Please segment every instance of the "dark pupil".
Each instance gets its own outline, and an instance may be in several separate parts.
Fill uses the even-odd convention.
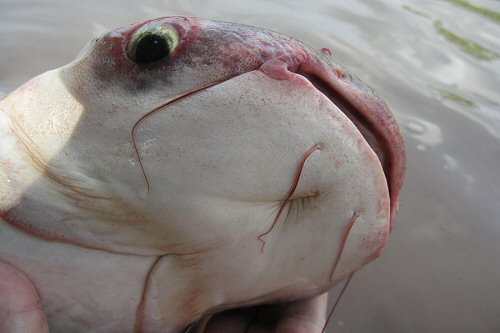
[[[155,62],[160,60],[168,55],[170,51],[166,39],[157,35],[151,34],[143,37],[139,42],[136,49],[136,54],[135,59],[137,63],[145,64]]]

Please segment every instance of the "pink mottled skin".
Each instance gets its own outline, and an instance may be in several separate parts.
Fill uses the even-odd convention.
[[[208,324],[207,333],[223,328],[237,332],[245,318],[258,318],[252,310],[233,310],[280,302],[276,332],[302,327],[292,313],[302,313],[304,331],[321,329],[327,297],[319,296],[380,254],[393,227],[406,166],[404,140],[391,113],[369,88],[332,61],[329,49],[314,50],[287,36],[253,27],[186,17],[166,17],[120,28],[92,41],[70,65],[39,75],[0,102],[0,332],[127,332],[179,332],[206,315],[223,312]],[[126,56],[127,45],[138,30],[150,26],[168,25],[176,29],[181,41],[168,57],[151,64],[139,65]]]

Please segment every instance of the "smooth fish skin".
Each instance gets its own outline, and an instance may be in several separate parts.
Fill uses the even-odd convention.
[[[120,28],[90,42],[74,62],[34,78],[0,101],[0,261],[9,273],[25,276],[28,290],[36,290],[47,316],[50,332],[179,332],[206,314],[242,306],[299,299],[319,295],[379,255],[388,238],[396,214],[406,166],[404,142],[398,126],[384,103],[365,85],[334,63],[325,52],[316,51],[289,37],[259,28],[188,17],[165,17]]]

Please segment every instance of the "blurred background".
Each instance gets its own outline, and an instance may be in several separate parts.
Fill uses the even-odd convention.
[[[393,111],[405,134],[409,161],[406,185],[402,194],[400,214],[391,239],[382,256],[356,273],[339,306],[329,327],[330,333],[357,332],[500,332],[500,0],[429,0],[273,1],[269,0],[235,1],[96,1],[42,1],[0,0],[0,97],[35,75],[70,62],[92,37],[117,27],[149,18],[172,15],[189,15],[259,26],[290,35],[316,48],[329,47],[334,59],[371,86]]]

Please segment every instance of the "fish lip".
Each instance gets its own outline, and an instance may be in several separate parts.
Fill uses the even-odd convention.
[[[407,166],[406,151],[403,135],[393,115],[385,103],[375,95],[372,89],[354,76],[348,73],[340,66],[334,63],[329,59],[321,59],[316,56],[308,56],[298,67],[295,72],[309,80],[312,84],[336,105],[356,126],[379,159],[385,175],[389,192],[390,206],[390,231],[392,230],[399,207],[399,197],[404,180]]]

